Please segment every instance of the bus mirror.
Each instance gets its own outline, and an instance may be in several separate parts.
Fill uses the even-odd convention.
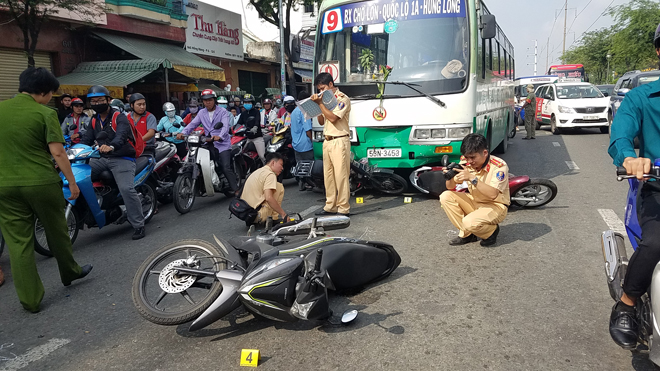
[[[490,14],[485,14],[487,15],[482,15],[481,20],[482,21],[481,28],[481,35],[482,39],[493,39],[496,35],[496,21],[495,16]]]

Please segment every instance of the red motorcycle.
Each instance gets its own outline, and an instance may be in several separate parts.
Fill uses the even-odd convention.
[[[264,165],[259,157],[255,146],[252,142],[248,142],[246,135],[247,129],[245,125],[238,125],[238,124],[231,128],[231,134],[232,156],[235,161],[235,165],[239,166],[243,169],[242,174],[245,174],[245,179],[250,174]]]
[[[547,179],[532,179],[528,176],[515,176],[510,174],[509,179],[510,199],[512,203],[522,207],[537,207],[548,204],[557,196],[557,187],[555,183]],[[448,156],[444,155],[442,161],[442,166],[424,166],[412,172],[410,176],[411,184],[421,192],[436,197],[446,190],[446,182],[444,170],[450,170],[458,165],[454,163],[448,165]],[[458,191],[467,192],[467,186],[460,184],[456,187]]]

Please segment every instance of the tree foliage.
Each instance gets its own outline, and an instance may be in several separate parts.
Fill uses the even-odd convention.
[[[28,66],[35,66],[34,56],[37,45],[39,36],[43,26],[49,21],[51,17],[56,16],[63,10],[74,13],[84,22],[90,22],[96,17],[104,13],[105,6],[103,1],[87,0],[0,0],[0,9],[3,8],[7,10],[12,20],[16,22],[23,34],[24,50],[26,52],[28,60]]]
[[[611,54],[610,69],[619,76],[628,71],[638,69],[642,70],[657,67],[658,60],[653,45],[654,34],[660,20],[660,3],[652,0],[632,0],[625,4],[611,8],[608,12],[614,21],[612,26],[585,33],[581,39],[579,45],[568,50],[564,56],[566,63],[579,63],[583,64],[593,83],[603,83],[612,82],[611,76],[607,77],[607,55]]]
[[[280,43],[280,47],[284,47],[286,59],[286,70],[289,77],[289,95],[296,96],[295,75],[291,58],[291,50],[289,40],[291,40],[291,13],[299,10],[301,6],[320,4],[321,0],[282,0],[282,15],[279,12],[279,0],[249,0],[250,4],[256,9],[261,19],[279,28],[280,16],[282,16],[283,26],[284,36]]]

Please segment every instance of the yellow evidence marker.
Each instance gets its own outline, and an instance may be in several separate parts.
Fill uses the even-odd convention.
[[[404,197],[404,203],[412,203],[412,197]]]
[[[260,359],[260,351],[255,349],[242,349],[241,353],[240,362],[240,366],[257,367]]]
[[[357,197],[356,199],[356,203],[359,204],[363,204],[364,200],[363,201],[363,197]]]

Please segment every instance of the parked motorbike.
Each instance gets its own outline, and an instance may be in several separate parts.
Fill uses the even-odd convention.
[[[538,207],[547,204],[553,200],[557,194],[557,187],[555,183],[548,179],[532,179],[528,176],[515,176],[509,173],[509,181],[510,199],[512,203],[522,207]],[[446,190],[446,179],[443,170],[450,168],[462,167],[456,163],[448,164],[448,155],[444,155],[442,161],[442,166],[424,166],[417,169],[410,174],[410,183],[421,192],[436,198]],[[462,191],[467,191],[467,187],[459,185],[458,189]]]
[[[177,177],[179,169],[181,168],[181,161],[177,155],[177,148],[173,143],[165,141],[167,137],[171,137],[171,133],[160,132],[155,135],[157,142],[154,158],[156,162],[153,173],[154,179],[158,187],[156,188],[158,201],[164,204],[172,203],[174,197],[173,195],[174,183]]]
[[[205,145],[213,146],[213,138],[204,136],[199,132],[195,132],[190,135],[184,137],[187,143],[188,151],[186,158],[178,172],[178,175],[174,184],[174,203],[176,210],[182,214],[188,213],[191,209],[197,196],[204,197],[210,197],[214,196],[216,192],[224,193],[226,197],[234,197],[234,192],[231,188],[227,179],[222,173],[218,174],[215,162],[211,159],[210,150],[205,147]],[[240,185],[244,176],[241,167],[236,165],[232,160],[232,165],[237,176],[237,180]],[[216,129],[220,129],[222,122],[216,123]]]
[[[295,152],[292,145],[292,138],[290,128],[290,126],[286,125],[279,119],[271,123],[270,124],[273,129],[273,136],[267,144],[266,142],[266,153],[272,153],[279,152],[284,158],[284,169],[279,178],[284,179],[289,179],[294,177],[293,173],[296,165]]]
[[[655,340],[660,338],[660,332],[657,326],[660,314],[660,263],[654,267],[650,289],[638,299],[635,307],[639,325],[639,333],[638,342],[647,346],[649,359],[655,364],[660,366],[660,349]],[[613,300],[618,301],[624,292],[622,287],[628,264],[628,258],[623,234],[610,230],[602,232],[601,243],[609,291]],[[624,167],[617,167],[616,173],[618,182],[627,179],[629,183],[629,188],[625,213],[625,229],[634,250],[638,248],[639,242],[642,238],[642,232],[637,213],[637,199],[642,183],[638,181],[634,175],[628,175]],[[660,159],[656,159],[649,174],[644,174],[644,178],[660,180]],[[636,346],[628,350],[635,350]]]
[[[400,194],[406,191],[407,187],[407,181],[402,177],[394,173],[393,170],[369,165],[368,160],[364,158],[358,161],[353,158],[353,154],[351,154],[351,160],[349,181],[351,196],[363,189],[374,189],[380,192],[392,195]],[[308,161],[307,160],[298,162],[293,171],[294,176],[298,177],[305,183],[313,187],[324,188],[324,183],[323,160]]]
[[[255,146],[252,142],[248,142],[246,135],[247,129],[245,125],[237,125],[232,128],[232,136],[231,140],[232,148],[232,156],[234,159],[234,163],[242,168],[242,172],[247,179],[247,176],[264,165],[259,156]]]
[[[102,172],[97,179],[92,179],[92,170],[89,164],[91,159],[101,157],[97,144],[92,147],[81,144],[75,144],[66,152],[68,156],[76,182],[80,190],[80,196],[75,200],[67,200],[71,195],[69,188],[69,184],[64,175],[60,173],[63,183],[63,191],[67,204],[65,212],[69,233],[72,243],[76,240],[78,233],[85,225],[89,228],[96,227],[100,229],[112,223],[121,224],[128,221],[123,199],[117,187],[111,172],[107,171]],[[146,224],[153,217],[157,202],[156,193],[156,183],[150,176],[155,166],[155,159],[150,156],[141,156],[136,159],[136,172],[134,185],[142,204],[143,212]],[[53,256],[49,249],[44,229],[37,219],[35,226],[35,251],[46,256]],[[99,139],[103,139],[105,133],[101,133]]]
[[[244,237],[228,242],[214,236],[215,244],[199,240],[185,240],[163,247],[147,258],[137,271],[133,281],[132,295],[134,304],[142,316],[153,323],[164,325],[175,325],[194,320],[189,329],[195,331],[205,327],[222,318],[243,304],[252,314],[279,321],[324,320],[331,316],[327,290],[342,290],[361,287],[388,277],[400,264],[401,259],[393,247],[385,243],[338,237],[318,237],[326,230],[345,228],[350,224],[350,218],[343,216],[330,216],[280,224],[255,237]],[[308,239],[291,243],[286,237],[308,233]],[[346,315],[354,318],[357,313],[353,312]]]

